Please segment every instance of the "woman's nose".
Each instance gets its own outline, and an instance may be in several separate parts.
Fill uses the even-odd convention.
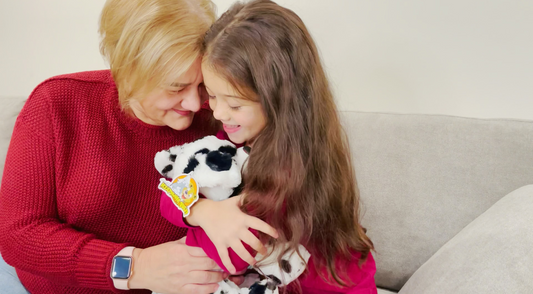
[[[200,109],[202,103],[199,91],[196,87],[191,87],[191,89],[185,93],[184,92],[184,97],[182,101],[181,102],[181,107],[187,110],[189,110],[193,112],[198,112]]]

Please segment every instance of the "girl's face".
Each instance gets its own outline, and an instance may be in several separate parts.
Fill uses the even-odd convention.
[[[237,90],[232,87],[230,83],[222,78],[210,69],[209,66],[202,64],[202,71],[204,79],[204,83],[209,96],[209,104],[213,112],[215,118],[223,123],[224,130],[232,142],[239,144],[247,142],[251,143],[256,136],[262,131],[266,124],[266,119],[260,103],[252,101],[240,96]]]
[[[144,99],[131,99],[130,105],[136,117],[147,124],[161,126],[168,126],[176,130],[183,130],[189,127],[192,122],[195,112],[199,111],[202,103],[202,96],[206,96],[202,85],[201,58],[198,58],[192,66],[175,81],[169,81],[167,87],[159,87],[150,92]]]

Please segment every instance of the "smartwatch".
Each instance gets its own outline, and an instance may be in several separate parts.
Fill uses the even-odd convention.
[[[132,267],[132,254],[135,247],[129,246],[119,251],[116,256],[113,257],[110,275],[116,289],[125,290],[129,290],[128,284],[128,280],[131,275]]]

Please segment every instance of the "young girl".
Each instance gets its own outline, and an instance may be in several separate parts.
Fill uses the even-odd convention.
[[[192,212],[185,220],[191,225],[200,225],[221,255],[216,260],[232,272],[241,270],[255,261],[244,248],[241,241],[251,246],[246,248],[251,252],[265,250],[248,228],[253,227],[276,238],[271,238],[265,234],[259,234],[262,241],[274,244],[289,244],[294,251],[301,243],[311,254],[306,273],[299,278],[299,285],[290,288],[289,292],[299,288],[304,293],[377,293],[374,281],[375,265],[371,252],[374,246],[359,223],[359,197],[346,138],[342,130],[333,98],[315,45],[301,19],[293,12],[267,0],[258,0],[243,4],[235,4],[209,30],[204,41],[206,52],[203,59],[202,70],[211,108],[216,119],[221,122],[228,138],[233,142],[251,147],[246,171],[243,177],[244,185],[242,198],[233,198],[217,203],[207,200],[198,203],[192,207]],[[267,225],[240,222],[242,212],[236,212],[238,206],[247,214],[265,221],[278,232],[272,232]],[[178,211],[173,205],[165,205],[172,208],[174,212],[163,211],[163,216],[179,225],[181,218],[172,215]],[[231,263],[238,264],[236,270],[230,265],[226,248],[230,248]]]

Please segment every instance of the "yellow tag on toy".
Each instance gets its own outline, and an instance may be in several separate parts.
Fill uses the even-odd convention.
[[[182,211],[184,218],[190,214],[190,207],[199,199],[198,192],[197,184],[193,177],[189,174],[183,174],[178,176],[171,182],[170,182],[163,178],[160,179],[159,189],[165,192],[165,194],[171,198],[176,207]]]

